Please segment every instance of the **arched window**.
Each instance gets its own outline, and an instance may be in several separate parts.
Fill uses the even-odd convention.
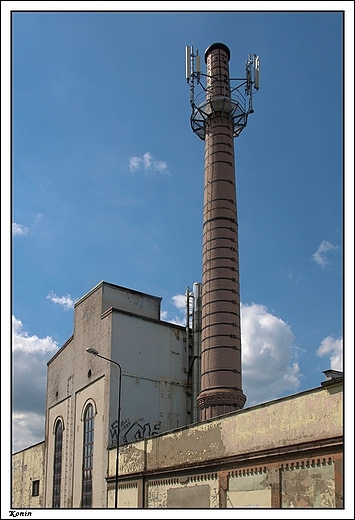
[[[62,462],[62,448],[63,428],[63,424],[60,419],[56,422],[54,434],[55,435],[54,456],[53,479],[53,485],[52,508],[60,508],[61,486]]]
[[[84,429],[83,452],[83,464],[82,487],[82,508],[92,508],[92,481],[93,459],[94,435],[94,411],[93,407],[90,403],[85,410],[84,419]]]

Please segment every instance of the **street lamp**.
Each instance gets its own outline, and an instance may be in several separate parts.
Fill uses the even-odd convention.
[[[119,370],[119,383],[118,404],[117,423],[118,421],[117,432],[116,459],[116,464],[115,487],[115,508],[119,507],[118,506],[118,485],[119,463],[119,446],[120,424],[121,400],[122,376],[122,371],[121,367],[119,363],[113,360],[100,355],[98,351],[91,347],[86,348],[86,350],[89,353],[113,363],[118,366]]]

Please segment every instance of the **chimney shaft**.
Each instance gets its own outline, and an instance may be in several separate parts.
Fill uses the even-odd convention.
[[[229,72],[230,49],[221,43],[217,43],[210,46],[205,53],[205,60],[207,64],[207,83],[206,99],[209,109],[209,116],[205,123],[204,203],[203,226],[202,297],[201,371],[201,390],[197,400],[201,411],[201,421],[243,408],[246,398],[242,391],[240,309],[238,237],[233,134],[233,123],[230,116],[231,102]]]

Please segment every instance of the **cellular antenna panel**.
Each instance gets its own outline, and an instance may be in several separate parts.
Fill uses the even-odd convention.
[[[254,87],[257,91],[259,89],[260,85],[260,60],[259,56],[254,55]]]
[[[186,46],[186,80],[189,80],[191,76],[191,48],[190,46]]]

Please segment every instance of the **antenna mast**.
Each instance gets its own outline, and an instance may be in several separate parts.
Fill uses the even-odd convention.
[[[246,63],[246,74],[245,78],[229,78],[229,85],[230,95],[226,95],[226,92],[221,92],[221,96],[209,96],[209,88],[203,85],[202,78],[206,78],[207,82],[214,79],[201,72],[201,68],[200,57],[197,49],[195,54],[192,46],[186,46],[186,80],[190,87],[190,103],[192,111],[190,121],[193,132],[197,134],[200,139],[204,140],[207,121],[222,109],[225,114],[228,114],[233,123],[233,137],[238,137],[247,124],[248,115],[254,112],[253,105],[253,94],[260,89],[260,58],[255,54],[249,54]],[[195,85],[202,89],[195,97]],[[244,86],[244,95],[242,92]]]
[[[193,46],[186,46],[186,79],[190,86],[190,103],[192,107],[194,104],[194,95],[195,83],[198,84],[200,83],[201,71],[201,66],[200,57],[198,54],[198,50],[196,50],[196,54],[194,54]]]

